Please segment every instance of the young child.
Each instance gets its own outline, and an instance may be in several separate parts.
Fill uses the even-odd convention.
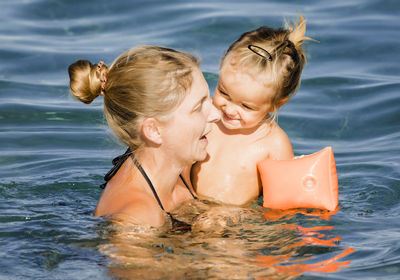
[[[261,27],[255,30],[244,33],[229,48],[221,60],[219,81],[213,99],[213,103],[221,112],[221,120],[215,126],[207,137],[209,141],[208,156],[203,162],[196,163],[191,169],[191,180],[198,194],[202,197],[219,201],[227,204],[242,205],[249,203],[261,194],[262,188],[257,170],[256,163],[266,158],[277,159],[293,159],[293,150],[289,139],[285,132],[279,127],[275,120],[278,109],[288,101],[294,95],[300,84],[300,77],[306,59],[302,49],[302,41],[310,39],[305,36],[306,25],[300,14],[300,23],[285,29],[274,29],[267,27]]]

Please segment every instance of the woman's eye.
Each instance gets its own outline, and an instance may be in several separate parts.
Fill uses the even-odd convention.
[[[197,106],[195,107],[194,111],[198,112],[202,110],[203,102],[201,103]]]

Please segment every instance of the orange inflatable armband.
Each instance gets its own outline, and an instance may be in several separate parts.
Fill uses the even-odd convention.
[[[289,160],[276,160],[266,159],[258,163],[257,166],[260,174],[263,187],[263,206],[268,208],[285,210],[295,208],[313,208],[326,209],[331,211],[335,210],[338,204],[338,183],[336,167],[333,152],[331,147],[327,147],[320,151],[313,154],[299,157]]]

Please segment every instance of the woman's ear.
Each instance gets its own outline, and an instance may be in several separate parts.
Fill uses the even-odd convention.
[[[155,144],[161,144],[162,142],[162,138],[161,136],[159,122],[154,118],[145,118],[142,123],[142,133],[146,140],[153,142]]]

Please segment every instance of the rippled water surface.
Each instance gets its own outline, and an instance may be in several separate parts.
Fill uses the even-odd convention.
[[[371,279],[400,279],[400,94],[400,33],[400,2],[395,0],[313,1],[211,1],[1,0],[0,6],[0,279],[103,279],[120,278],[143,279]],[[302,86],[297,94],[283,109],[279,117],[279,123],[289,136],[296,154],[309,154],[328,146],[333,146],[338,171],[340,209],[333,213],[318,211],[276,212],[260,208],[262,199],[248,208],[241,209],[197,203],[190,203],[177,210],[189,217],[196,217],[192,232],[167,233],[146,228],[118,229],[91,215],[102,189],[98,188],[111,165],[111,159],[124,151],[109,131],[102,114],[102,103],[100,99],[88,106],[69,97],[67,69],[69,64],[80,58],[109,63],[120,53],[133,46],[147,44],[163,45],[195,54],[202,59],[202,69],[213,92],[217,81],[219,60],[227,46],[242,33],[261,25],[280,26],[284,19],[295,19],[299,10],[307,20],[309,36],[319,41],[306,44],[308,61],[303,73]]]

